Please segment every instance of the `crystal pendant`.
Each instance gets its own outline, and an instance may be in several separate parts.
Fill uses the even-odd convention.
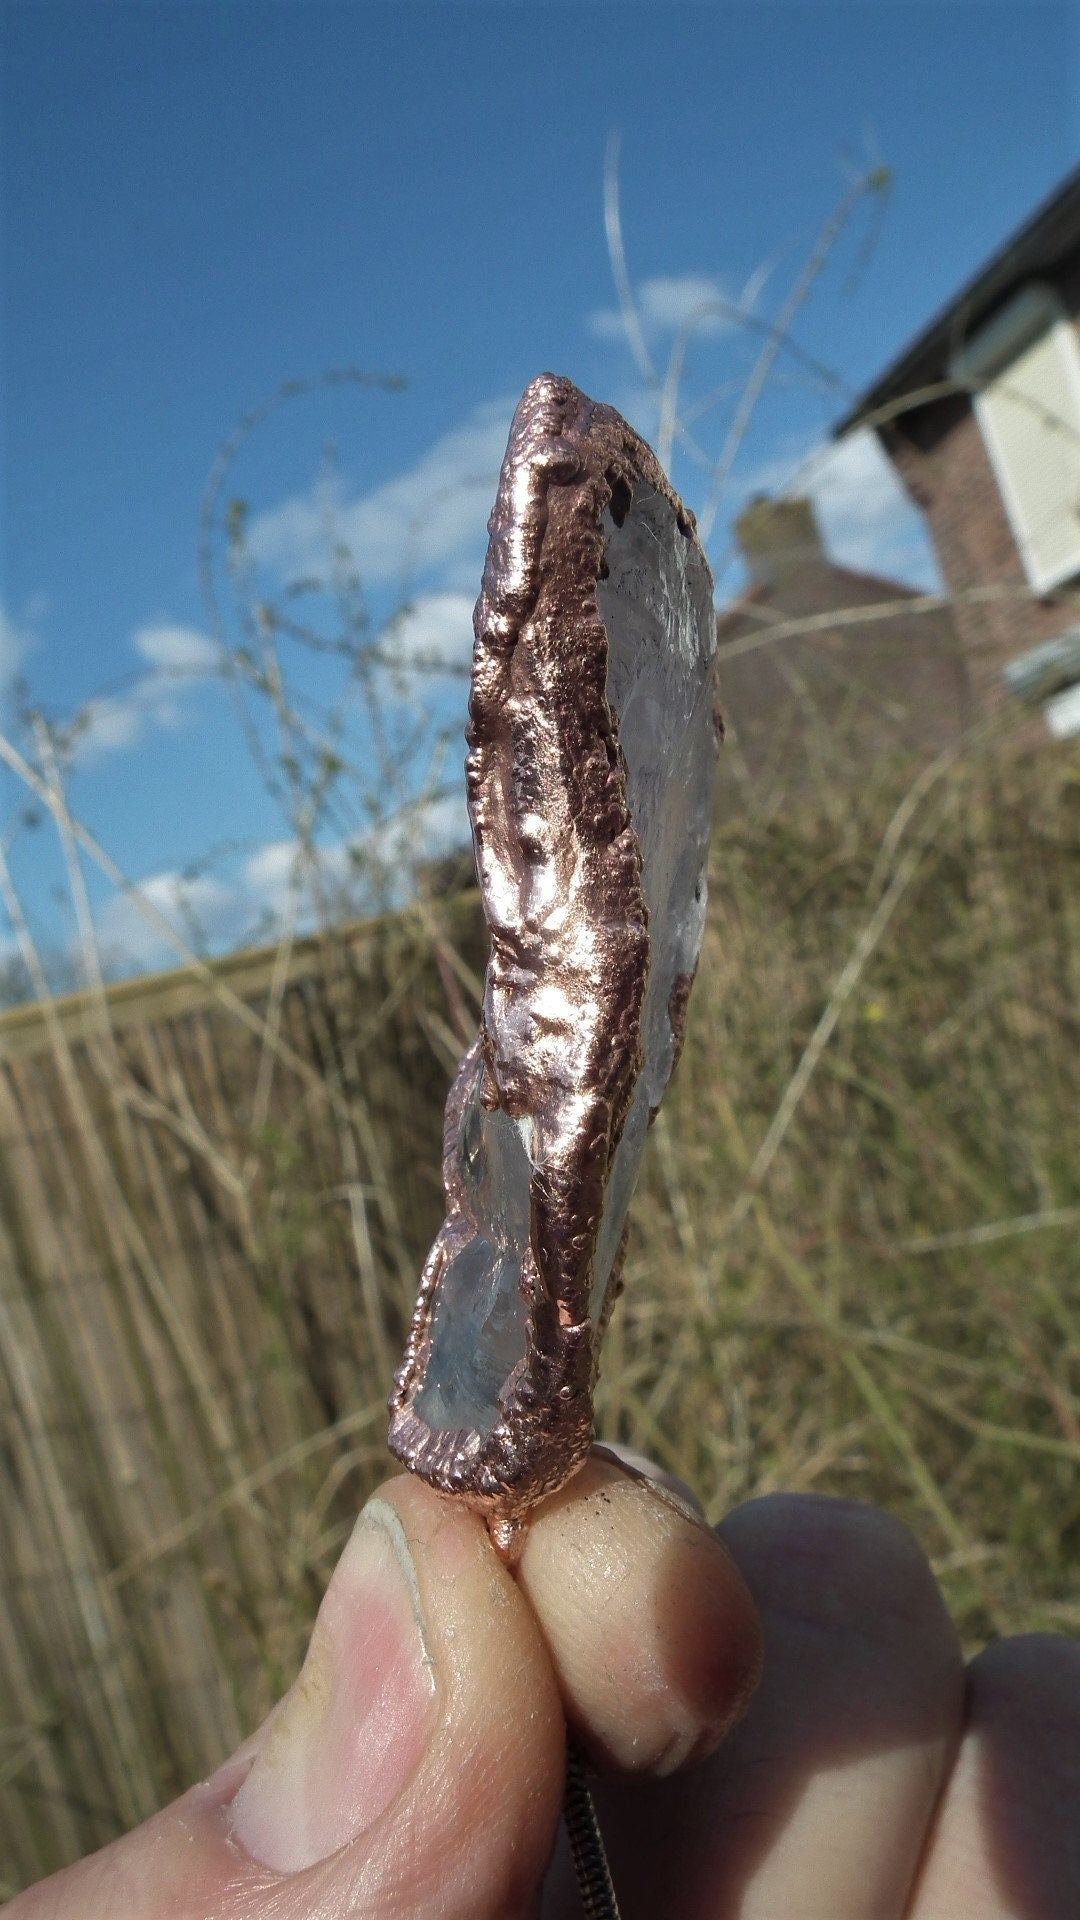
[[[467,783],[478,875],[491,944],[480,1033],[462,1062],[447,1103],[444,1150],[446,1218],[426,1263],[407,1348],[391,1401],[390,1447],[406,1465],[500,1521],[512,1520],[580,1466],[592,1438],[592,1399],[602,1335],[617,1292],[627,1218],[649,1128],[677,1059],[704,924],[707,857],[720,722],[716,708],[713,579],[693,523],[645,444],[616,412],[591,401],[566,380],[545,374],[530,384],[516,411],[499,485],[475,627]]]

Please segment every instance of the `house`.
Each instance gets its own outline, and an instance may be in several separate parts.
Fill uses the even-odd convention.
[[[1063,738],[1080,727],[1080,175],[1078,169],[995,254],[870,387],[835,432],[874,428],[913,500],[925,514],[947,587],[955,597],[954,614],[977,710],[987,710],[1010,687],[1022,697],[1041,701],[1049,732]]]
[[[812,504],[807,498],[758,498],[752,501],[735,524],[735,535],[750,578],[746,590],[718,614],[718,670],[721,702],[731,750],[722,757],[729,777],[749,779],[765,794],[802,785],[819,774],[832,780],[894,754],[929,756],[959,736],[969,714],[966,673],[949,609],[907,611],[920,597],[908,586],[835,563],[826,554]]]

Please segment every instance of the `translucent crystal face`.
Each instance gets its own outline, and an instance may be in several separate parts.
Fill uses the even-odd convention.
[[[486,1111],[478,1102],[479,1069],[461,1133],[459,1170],[469,1194],[469,1210],[481,1230],[448,1263],[439,1282],[432,1325],[430,1357],[415,1402],[416,1412],[432,1430],[473,1429],[487,1434],[498,1418],[498,1399],[514,1366],[525,1357],[526,1306],[518,1284],[530,1233],[529,1161],[516,1125],[503,1111]]]
[[[621,527],[605,514],[607,576],[598,583],[597,599],[609,640],[608,693],[627,767],[628,804],[642,856],[642,885],[649,914],[650,966],[643,1016],[644,1060],[611,1172],[597,1246],[590,1311],[598,1319],[641,1165],[647,1129],[673,1071],[675,1046],[670,1015],[673,992],[695,970],[705,922],[707,853],[711,828],[716,748],[713,719],[715,632],[711,579],[697,544],[681,535],[670,503],[649,487],[638,486]]]
[[[671,504],[653,489],[639,484],[621,525],[605,515],[606,573],[596,590],[609,648],[607,691],[627,769],[628,802],[643,861],[642,883],[649,914],[651,958],[643,1015],[644,1060],[611,1170],[598,1239],[589,1313],[597,1323],[639,1171],[650,1117],[659,1104],[675,1060],[670,1013],[673,994],[695,968],[705,918],[705,865],[711,821],[714,763],[712,663],[715,649],[711,580],[697,543],[681,534]],[[519,1282],[530,1227],[530,1161],[517,1122],[479,1105],[477,1075],[461,1132],[459,1166],[478,1233],[448,1262],[436,1289],[428,1362],[413,1406],[430,1430],[472,1430],[487,1436],[499,1419],[499,1399],[514,1368],[525,1358],[527,1313]],[[557,849],[547,849],[546,874],[558,867]],[[550,837],[550,823],[540,821],[536,838]]]

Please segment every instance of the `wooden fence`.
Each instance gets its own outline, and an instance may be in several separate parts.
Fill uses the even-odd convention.
[[[11,1012],[0,1018],[0,1896],[104,1842],[208,1770],[257,1722],[299,1657],[314,1605],[358,1499],[384,1469],[385,1400],[425,1248],[440,1215],[439,1144],[442,1101],[452,1064],[474,1029],[482,927],[468,898],[214,965]]]

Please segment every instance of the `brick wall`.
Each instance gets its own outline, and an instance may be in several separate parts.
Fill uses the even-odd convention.
[[[879,432],[884,445],[915,503],[926,514],[946,585],[954,593],[990,584],[1016,588],[1016,597],[980,605],[955,607],[955,622],[965,656],[975,705],[983,708],[1005,697],[999,676],[1005,661],[1074,625],[1080,617],[1076,582],[1039,599],[1032,596],[973,410],[966,396],[954,396],[902,416]],[[1076,325],[1080,309],[1080,262],[1075,270],[1054,283]]]

